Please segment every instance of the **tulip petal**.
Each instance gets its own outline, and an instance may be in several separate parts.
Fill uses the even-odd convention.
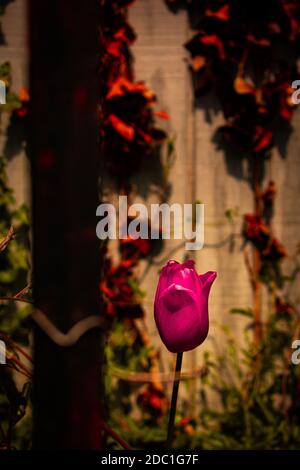
[[[208,298],[210,289],[216,277],[216,273],[211,271],[199,276],[195,269],[195,263],[192,259],[181,264],[171,259],[163,268],[161,272],[157,288],[154,305],[154,311],[155,321],[162,340],[170,352],[181,352],[193,349],[202,343],[205,339],[208,333],[209,322],[208,317]]]
[[[206,295],[208,296],[211,287],[213,283],[217,276],[217,273],[213,271],[209,271],[204,274],[200,274],[199,277],[202,284],[202,287],[205,294]]]
[[[180,308],[184,308],[192,304],[194,300],[192,291],[177,284],[172,284],[165,290],[161,298],[163,303],[168,311],[173,313],[177,311],[180,304]]]

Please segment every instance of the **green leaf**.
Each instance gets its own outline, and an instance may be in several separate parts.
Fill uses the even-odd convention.
[[[246,317],[253,318],[253,313],[252,309],[248,308],[247,309],[239,308],[234,308],[230,310],[230,314],[246,316]]]

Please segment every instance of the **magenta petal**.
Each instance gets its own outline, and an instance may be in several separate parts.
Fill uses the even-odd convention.
[[[178,311],[178,304],[182,309],[191,305],[194,301],[192,292],[188,289],[176,284],[173,284],[167,288],[162,295],[161,299],[165,307],[170,313]]]
[[[154,312],[156,324],[162,340],[168,349],[172,352],[178,352],[187,351],[193,349],[202,343],[207,336],[209,324],[208,315],[208,297],[211,286],[216,277],[216,273],[212,271],[200,276],[196,273],[193,260],[189,260],[182,264],[170,260],[163,269],[161,273],[156,292],[154,307]]]
[[[217,276],[217,273],[213,271],[208,271],[207,273],[199,275],[200,280],[202,284],[202,287],[204,291],[207,296],[209,295],[210,289],[213,283]]]

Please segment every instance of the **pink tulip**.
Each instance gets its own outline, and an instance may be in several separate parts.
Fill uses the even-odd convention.
[[[160,275],[155,298],[154,307],[154,314],[157,327],[162,340],[168,350],[174,353],[182,352],[194,349],[202,343],[207,336],[209,327],[208,310],[208,298],[211,287],[217,275],[216,272],[210,271],[202,275],[198,275],[194,267],[195,263],[193,260],[189,260],[182,264],[172,260],[164,266]]]

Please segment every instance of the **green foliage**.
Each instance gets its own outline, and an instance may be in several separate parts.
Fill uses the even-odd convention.
[[[12,80],[11,73],[11,66],[9,62],[5,62],[0,65],[0,78],[6,85],[6,104],[1,104],[0,109],[0,115],[3,113],[9,113],[21,108],[22,104],[18,96],[10,90]]]
[[[15,381],[11,373],[7,367],[1,367],[0,370],[0,415],[1,419],[0,422],[0,448],[20,448],[27,449],[29,445],[31,437],[31,433],[29,431],[31,424],[29,406],[30,395],[31,391],[31,382],[25,382],[20,389],[17,386]]]
[[[144,407],[139,402],[140,393],[147,390],[147,384],[134,379],[140,374],[147,376],[151,367],[150,356],[155,351],[153,347],[146,344],[142,341],[137,329],[130,319],[124,322],[116,321],[112,323],[106,346],[106,360],[104,377],[106,394],[105,400],[106,418],[113,429],[117,432],[135,448],[148,448],[154,445],[158,445],[164,441],[166,433],[166,417],[159,408],[152,409],[151,405]],[[110,438],[107,444],[109,448],[119,449],[119,445]]]
[[[181,449],[298,449],[300,444],[300,404],[298,397],[300,386],[300,369],[291,362],[291,345],[300,326],[300,314],[294,306],[291,311],[291,305],[286,297],[286,309],[276,310],[276,302],[267,314],[264,322],[262,339],[259,345],[255,344],[253,333],[254,323],[252,309],[236,308],[230,311],[243,326],[243,341],[237,341],[228,326],[222,324],[223,341],[214,342],[214,350],[204,354],[203,374],[200,380],[199,403],[200,414],[196,420],[190,420],[187,415],[188,403],[182,399],[177,413],[174,448]],[[135,448],[156,449],[165,446],[168,412],[158,417],[136,409],[136,394],[140,385],[128,381],[129,371],[147,371],[149,366],[148,360],[149,350],[141,348],[136,336],[136,330],[127,325],[116,322],[113,327],[107,348],[107,371],[106,375],[111,426]],[[284,282],[293,283],[298,279],[294,276],[284,276]],[[108,439],[108,448],[120,448],[113,440]],[[297,271],[298,257],[296,257],[293,272]],[[188,421],[185,425],[181,424],[184,420]]]
[[[26,286],[29,269],[28,240],[29,233],[28,210],[24,205],[16,208],[12,190],[8,185],[6,170],[6,158],[0,157],[0,235],[2,240],[9,231],[10,227],[14,227],[14,238],[9,241],[4,249],[0,253],[0,296],[13,296]],[[1,367],[0,388],[0,422],[1,426],[0,447],[8,448],[20,445],[27,448],[29,436],[23,428],[23,424],[29,397],[29,384],[25,382],[20,391],[16,381],[17,378],[8,367]],[[28,346],[28,317],[32,309],[30,304],[3,301],[0,305],[0,335],[4,333],[14,340]],[[27,414],[26,421],[27,428],[30,420]]]
[[[0,297],[13,297],[28,285],[29,266],[29,218],[27,206],[23,205],[17,207],[13,192],[9,185],[6,169],[7,163],[5,156],[0,156],[0,240],[5,242],[1,243],[0,258]],[[31,425],[29,404],[30,392],[30,383],[21,379],[20,375],[12,372],[11,367],[15,360],[8,357],[8,366],[0,368],[0,448],[28,448],[30,440],[28,429]],[[28,346],[28,335],[29,331],[28,318],[32,308],[30,304],[12,301],[0,301],[0,335],[5,340],[8,354],[19,362],[20,358],[17,351],[13,350],[13,342]],[[18,97],[10,91],[11,81],[11,68],[9,62],[0,65],[0,79],[6,83],[7,91],[7,103],[0,106],[0,118],[2,113],[11,113],[21,107],[21,103]]]
[[[226,333],[224,350],[206,357],[207,377],[201,388],[201,407],[200,422],[197,447],[205,449],[298,449],[300,442],[300,404],[297,396],[299,391],[300,381],[300,371],[290,360],[290,350],[294,337],[294,332],[299,331],[300,319],[299,313],[295,311],[292,316],[288,314],[281,315],[276,312],[271,312],[264,326],[264,334],[261,343],[258,347],[249,338],[248,330],[252,328],[252,323],[245,326],[243,348],[238,347],[237,343]]]
[[[249,309],[234,308],[230,310],[230,313],[236,315],[240,315],[252,318],[253,317],[253,313],[252,309],[248,308]]]
[[[29,269],[29,256],[28,252],[29,240],[29,223],[28,210],[25,205],[15,208],[15,201],[13,196],[13,192],[8,185],[6,170],[6,161],[4,157],[0,157],[0,235],[2,239],[13,225],[15,236],[7,245],[5,249],[0,254],[0,296],[13,296],[26,286]],[[27,328],[25,320],[31,310],[29,305],[21,305],[11,302],[6,302],[1,304],[0,309],[0,330],[7,334],[12,335],[19,340],[26,340],[27,336]]]

